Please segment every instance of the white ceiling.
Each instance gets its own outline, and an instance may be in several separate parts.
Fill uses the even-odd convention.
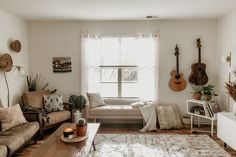
[[[162,19],[193,19],[212,18],[216,18],[221,16],[227,13],[236,8],[236,0],[0,0],[0,8],[10,13],[12,13],[25,19],[30,21],[45,20],[129,20],[144,19],[148,15],[158,16]]]

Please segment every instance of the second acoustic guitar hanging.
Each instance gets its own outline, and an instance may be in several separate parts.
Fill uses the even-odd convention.
[[[196,63],[192,64],[191,69],[191,73],[189,77],[189,81],[191,84],[198,85],[203,85],[207,84],[208,80],[208,77],[206,73],[206,64],[202,63],[201,60],[201,47],[202,47],[200,38],[197,39],[198,55],[198,63]]]

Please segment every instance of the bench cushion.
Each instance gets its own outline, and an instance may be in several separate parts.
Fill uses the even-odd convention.
[[[24,124],[23,124],[19,126],[14,127],[0,134],[0,144],[3,145],[7,146],[10,152],[10,156],[11,155],[20,147],[34,136],[39,129],[39,125],[38,122],[32,122]]]
[[[104,101],[107,106],[107,104],[114,105],[130,105],[130,104],[141,100],[137,98],[104,98]]]
[[[0,157],[7,157],[7,152],[8,154],[7,150],[7,147],[4,145],[0,145]]]
[[[116,115],[133,116],[140,116],[141,114],[140,110],[138,109],[132,108],[132,106],[130,105],[108,105],[106,104],[105,106],[101,106],[94,108],[90,109],[90,111],[89,111],[91,115]]]

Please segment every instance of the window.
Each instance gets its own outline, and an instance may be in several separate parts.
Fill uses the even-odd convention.
[[[122,38],[110,37],[106,37],[102,38],[86,38],[86,41],[84,47],[86,55],[86,77],[87,91],[94,92],[100,92],[103,97],[139,97],[147,99],[153,99],[154,95],[155,87],[155,70],[156,42],[153,37],[142,38],[126,37]]]
[[[138,73],[137,66],[121,66],[123,65],[117,66],[110,66],[106,65],[108,66],[100,66],[100,83],[102,88],[103,94],[107,95],[111,95],[111,91],[112,92],[114,92],[112,95],[118,97],[136,97],[139,95],[134,93],[133,90],[137,85],[138,79]]]

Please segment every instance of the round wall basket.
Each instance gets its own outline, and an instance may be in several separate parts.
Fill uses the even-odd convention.
[[[19,53],[21,49],[21,44],[19,40],[14,40],[16,41],[11,42],[10,46],[11,50],[15,51],[15,52]]]
[[[11,56],[8,54],[6,53],[0,56],[0,69],[6,71],[7,72],[11,71],[13,65],[13,61]]]

